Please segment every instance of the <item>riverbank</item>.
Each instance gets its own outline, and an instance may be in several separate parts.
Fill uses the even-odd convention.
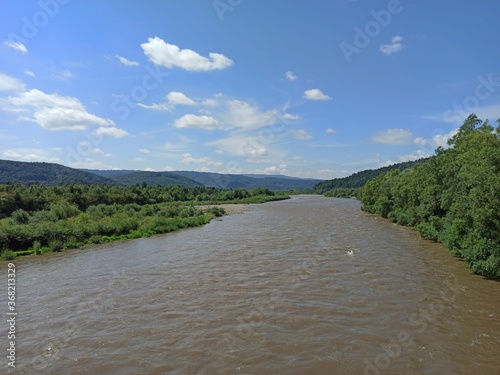
[[[249,204],[243,203],[203,204],[199,206],[190,201],[188,205],[173,205],[165,203],[161,204],[138,206],[132,211],[130,206],[119,207],[115,205],[111,207],[103,206],[96,212],[81,213],[73,217],[53,222],[50,226],[34,226],[29,223],[13,225],[9,220],[4,220],[0,228],[0,235],[14,235],[17,229],[24,233],[23,239],[32,236],[31,240],[32,246],[21,247],[14,251],[7,249],[2,250],[2,259],[10,261],[20,256],[38,255],[51,252],[59,252],[69,250],[82,249],[89,245],[103,244],[116,241],[150,237],[154,235],[163,234],[187,228],[202,226],[209,223],[212,219],[226,215],[239,214],[250,209]],[[43,243],[38,239],[39,233],[45,231],[44,235],[51,239]],[[84,223],[86,228],[82,229]]]
[[[184,188],[179,186],[119,186],[74,184],[53,186],[12,184],[0,186],[0,197],[2,201],[0,208],[0,256],[6,260],[11,260],[18,256],[60,251],[119,240],[146,237],[170,232],[185,228],[205,225],[214,217],[241,212],[246,205],[290,198],[286,193],[259,188],[251,190],[241,189],[224,190],[211,187]]]
[[[223,209],[226,215],[240,214],[241,213],[250,209],[250,208],[249,204],[215,204],[211,205],[201,205],[196,207],[202,210],[210,210],[210,209],[215,207]]]

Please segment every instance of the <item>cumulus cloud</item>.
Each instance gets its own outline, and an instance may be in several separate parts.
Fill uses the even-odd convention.
[[[330,128],[329,127],[326,131],[327,134],[335,134],[336,132],[334,129]]]
[[[269,152],[262,140],[257,136],[246,134],[233,134],[228,137],[207,143],[209,146],[213,146],[222,151],[235,155],[249,157],[260,157],[267,156]]]
[[[295,121],[300,119],[300,116],[299,115],[289,114],[291,113],[287,113],[285,114],[284,114],[283,118],[287,120],[293,120]]]
[[[36,161],[41,162],[49,162],[56,163],[61,162],[61,158],[51,152],[52,151],[42,149],[34,148],[16,148],[12,149],[8,149],[2,152],[2,158],[12,160],[32,162]]]
[[[144,154],[148,154],[150,152],[149,149],[146,149],[142,148],[144,149],[139,149],[139,153],[140,152]]]
[[[172,112],[178,104],[179,105],[194,106],[198,104],[192,99],[187,96],[181,92],[170,92],[166,95],[164,103],[148,105],[143,104],[138,102],[138,106],[142,107],[142,108],[155,110]]]
[[[138,62],[129,60],[126,58],[119,55],[115,55],[115,59],[116,57],[120,62],[121,63],[126,66],[139,66],[140,64]]]
[[[331,97],[325,94],[319,89],[309,89],[304,92],[304,98],[314,101],[327,101],[332,99]]]
[[[24,74],[28,76],[35,77],[35,73],[33,71],[29,70],[25,70],[24,73]]]
[[[0,109],[13,112],[20,113],[20,120],[35,122],[42,127],[49,130],[85,130],[94,125],[103,127],[108,126],[114,126],[114,122],[109,119],[102,118],[88,112],[85,107],[77,98],[59,95],[60,94],[46,94],[45,92],[35,89],[22,92],[15,96],[8,97],[0,102]]]
[[[0,92],[5,91],[22,91],[26,88],[25,87],[24,83],[19,80],[15,78],[2,73],[0,73]]]
[[[120,138],[124,137],[128,135],[128,132],[122,129],[115,127],[99,127],[94,133],[94,135],[99,136],[104,135],[116,138]]]
[[[288,172],[287,165],[285,164],[281,164],[277,166],[276,165],[264,168],[263,170],[256,170],[256,173],[265,174],[287,174]]]
[[[391,38],[391,43],[383,45],[380,46],[380,51],[384,54],[388,56],[400,51],[403,47],[402,42],[403,38],[400,36],[395,36]]]
[[[178,128],[193,128],[209,130],[222,129],[224,128],[224,125],[219,121],[213,117],[209,116],[202,115],[202,116],[191,114],[187,114],[174,121],[174,126]]]
[[[410,143],[413,136],[412,132],[408,130],[404,129],[389,129],[387,130],[378,132],[373,136],[372,140],[377,143],[387,144],[392,145],[404,145]]]
[[[183,154],[181,159],[180,162],[184,164],[204,164],[208,166],[212,166],[219,167],[223,166],[223,163],[214,161],[211,158],[207,157],[196,158],[191,155],[193,154],[188,153],[184,153],[186,154]]]
[[[210,52],[207,58],[190,49],[181,49],[176,45],[167,43],[158,37],[148,38],[148,42],[140,44],[145,54],[154,64],[170,68],[178,67],[188,71],[202,71],[221,70],[229,67],[233,65],[233,61],[222,54]]]
[[[287,71],[285,74],[286,79],[290,81],[294,81],[298,79],[297,75],[296,75],[291,71]]]
[[[278,120],[277,116],[278,112],[277,110],[262,111],[257,107],[246,102],[238,100],[231,100],[226,103],[226,107],[222,115],[223,120],[230,128],[253,129],[260,128],[274,123]]]
[[[4,45],[17,51],[23,54],[29,53],[26,47],[23,43],[19,42],[9,41],[4,41]]]

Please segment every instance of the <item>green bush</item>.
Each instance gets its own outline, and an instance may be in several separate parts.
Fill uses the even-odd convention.
[[[16,256],[15,256],[14,252],[8,249],[4,249],[2,253],[2,259],[9,261],[14,260]]]

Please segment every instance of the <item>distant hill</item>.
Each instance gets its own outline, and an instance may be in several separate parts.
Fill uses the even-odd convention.
[[[347,177],[323,181],[317,184],[313,187],[314,191],[321,194],[333,189],[342,188],[358,188],[364,186],[366,182],[381,174],[385,173],[391,170],[396,169],[403,170],[414,166],[428,159],[418,159],[420,160],[399,163],[380,168],[361,171],[353,174]]]
[[[295,190],[309,189],[322,180],[306,179],[277,175],[243,175],[185,171],[161,172],[152,172],[129,170],[101,170],[75,169],[52,163],[34,163],[0,160],[0,183],[39,183],[50,185],[76,183],[90,184],[127,185],[146,184],[152,186],[162,186],[177,185],[187,187],[213,187],[225,189],[242,188],[250,189],[259,188],[267,188],[273,190]]]
[[[321,180],[299,178],[279,175],[280,176],[257,175],[223,174],[205,172],[183,171],[173,171],[172,173],[189,178],[202,184],[208,187],[214,187],[226,189],[239,188],[245,188],[249,189],[258,188],[267,188],[271,190],[282,190],[305,189],[311,188]]]
[[[120,184],[132,186],[133,185],[146,183],[147,185],[154,186],[164,186],[177,185],[185,187],[203,187],[204,185],[189,178],[169,172],[157,172],[135,171],[136,172],[122,174],[118,173],[113,174],[109,178]]]
[[[74,169],[54,163],[34,162],[23,162],[4,160],[0,160],[0,184],[11,183],[21,183],[25,184],[34,183],[40,183],[48,185],[66,184],[71,183],[94,184],[115,184],[115,182],[106,178],[95,174],[80,170]]]

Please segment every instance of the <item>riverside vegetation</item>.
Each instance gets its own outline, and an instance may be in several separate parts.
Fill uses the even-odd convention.
[[[453,254],[464,259],[467,266],[476,273],[491,278],[500,279],[500,119],[496,128],[487,122],[480,121],[473,113],[466,120],[455,135],[448,142],[448,149],[438,148],[434,156],[418,165],[402,171],[394,170],[368,181],[360,190],[358,195],[362,202],[364,211],[377,214],[402,225],[415,227],[422,237],[443,243]]]
[[[197,205],[209,205],[227,203],[258,203],[289,198],[285,193],[262,188],[250,190],[244,189],[223,190],[209,187],[201,187],[189,188],[178,186],[161,187],[144,184],[131,187],[127,186],[87,184],[71,184],[51,186],[36,183],[27,185],[19,184],[0,184],[0,248],[4,259],[9,260],[18,255],[26,255],[75,248],[88,244],[96,244],[121,239],[139,238],[174,231],[182,228],[198,226],[208,223],[213,217],[225,215],[224,209],[219,207],[200,209]]]

